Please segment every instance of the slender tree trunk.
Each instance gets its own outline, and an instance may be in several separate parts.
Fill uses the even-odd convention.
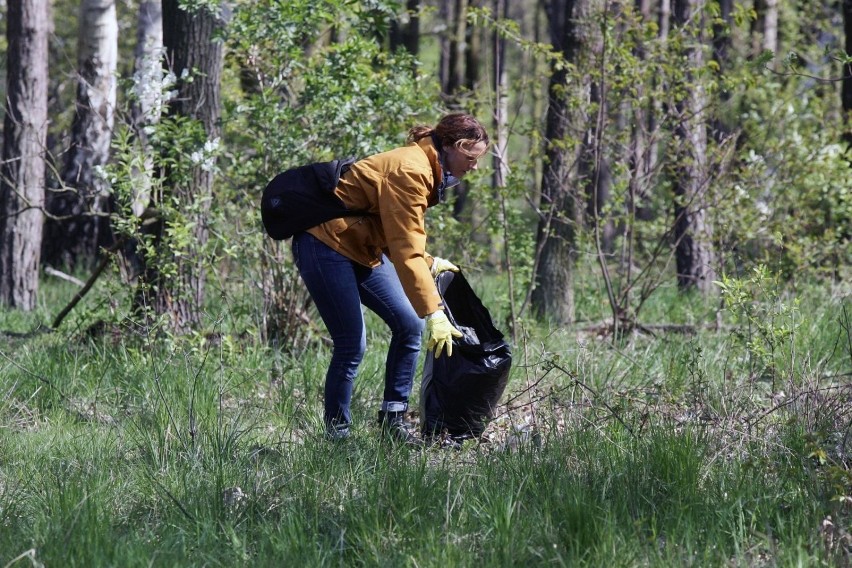
[[[545,136],[547,145],[541,192],[541,207],[544,213],[539,222],[537,241],[540,253],[536,263],[531,303],[533,313],[558,325],[568,325],[574,321],[573,273],[576,260],[575,235],[582,209],[572,185],[570,172],[575,156],[562,144],[569,135],[570,111],[564,90],[567,84],[567,73],[564,68],[554,68],[549,87],[550,98],[546,116]],[[577,3],[573,0],[550,0],[547,4],[552,44],[570,62],[574,62],[580,45],[576,32],[574,15]]]
[[[774,53],[778,53],[778,0],[765,0],[765,5],[763,49]]]
[[[713,51],[713,59],[717,64],[719,77],[723,76],[728,67],[729,52],[731,48],[731,30],[733,26],[732,13],[734,0],[719,0],[719,6],[720,12],[718,20],[713,25],[713,37],[712,41]],[[730,134],[731,130],[718,111],[712,122],[711,133],[715,140],[720,142]],[[720,108],[731,100],[731,93],[723,89],[719,94]],[[719,108],[720,112],[725,109]]]
[[[152,90],[146,81],[159,82],[162,69],[163,35],[163,27],[162,6],[160,0],[143,0],[139,6],[134,53],[134,90],[137,101],[133,109],[134,124],[155,123],[159,120],[159,103],[161,96],[158,90]]]
[[[671,18],[672,0],[660,0],[659,13],[659,39],[664,42],[668,39],[671,28]]]
[[[449,21],[451,32],[449,51],[448,72],[447,81],[443,87],[443,92],[450,105],[454,106],[456,94],[465,82],[466,43],[467,35],[467,14],[468,0],[455,0],[454,13],[454,18]]]
[[[543,37],[547,34],[548,20],[545,4],[550,0],[537,0],[535,6],[535,12],[532,24],[533,28],[532,37],[537,44],[546,41]],[[536,120],[546,114],[547,96],[549,92],[535,86],[531,95],[532,103],[532,116]],[[547,64],[541,61],[541,58],[534,57],[532,67],[534,77],[545,77],[547,72]],[[533,183],[539,188],[544,170],[543,160],[536,159],[534,165],[534,174]],[[532,198],[538,208],[540,196],[540,191],[534,191]]]
[[[498,31],[494,30],[491,35],[492,86],[494,94],[492,162],[493,166],[492,183],[492,193],[501,205],[500,218],[504,231],[504,239],[492,243],[489,260],[491,265],[505,268],[508,274],[512,316],[514,322],[515,316],[513,271],[510,258],[506,253],[508,249],[508,231],[506,211],[506,196],[502,190],[507,184],[509,172],[507,159],[508,131],[508,109],[509,91],[505,60],[506,41]],[[507,0],[493,0],[491,8],[495,19],[502,20],[508,18]]]
[[[578,25],[585,64],[590,68],[594,67],[594,79],[590,81],[588,88],[589,98],[588,108],[593,109],[593,113],[588,113],[582,118],[585,125],[581,156],[578,164],[580,178],[583,182],[586,193],[586,210],[587,218],[599,238],[602,250],[608,253],[613,251],[614,226],[610,220],[601,216],[609,200],[612,181],[608,152],[605,147],[605,134],[609,113],[609,108],[606,92],[606,81],[604,40],[599,28],[597,19],[603,14],[602,3],[596,0],[586,0],[588,16],[581,18],[587,22]]]
[[[778,49],[778,0],[755,0],[755,9],[757,17],[753,25],[753,31],[758,32],[753,34],[756,42],[754,50],[757,55],[760,51],[769,51],[775,54]]]
[[[733,14],[734,0],[719,0],[719,19],[713,23],[713,38],[712,42],[713,50],[713,59],[718,63],[727,63],[729,54],[731,47],[731,31],[733,24]]]
[[[454,0],[440,0],[438,19],[441,22],[446,23],[446,27],[439,32],[439,77],[442,93],[446,94],[448,86],[450,82],[452,51],[451,29],[449,23],[455,19],[454,8]]]
[[[655,160],[655,138],[653,134],[656,124],[655,113],[659,110],[656,102],[644,106],[636,106],[632,123],[630,148],[628,157],[631,175],[629,180],[627,210],[628,208],[628,222],[625,241],[629,244],[630,249],[625,256],[628,267],[632,264],[633,226],[636,219],[648,220],[652,217],[651,210],[647,205],[650,189],[646,180]],[[650,0],[637,0],[637,9],[642,17],[643,24],[652,21],[653,17]],[[636,48],[638,60],[645,61],[647,57],[644,45],[640,43]],[[637,86],[637,99],[641,100],[645,96],[645,92],[648,87],[640,82]]]
[[[696,0],[675,0],[675,21],[688,38],[691,47],[687,48],[688,68],[686,75],[686,98],[676,106],[679,119],[675,134],[680,151],[677,157],[674,185],[675,201],[675,216],[676,262],[679,286],[683,289],[694,288],[705,294],[712,292],[716,276],[712,248],[712,228],[709,222],[706,197],[708,173],[706,164],[707,128],[705,117],[706,100],[702,84],[695,71],[703,66],[701,45],[703,24]]]
[[[480,30],[470,27],[463,23],[457,32],[464,35],[462,42],[456,42],[454,51],[456,55],[454,61],[455,73],[460,73],[464,81],[460,84],[455,84],[455,79],[451,87],[454,91],[448,93],[449,107],[460,107],[461,105],[458,95],[461,87],[470,92],[476,91],[481,77],[482,55],[482,40]],[[456,198],[453,205],[453,215],[455,219],[463,222],[472,220],[475,224],[476,211],[470,211],[477,206],[471,207],[469,202],[470,188],[464,179],[455,189]],[[457,9],[463,9],[465,15],[470,7],[477,7],[478,0],[460,0],[457,4]],[[473,238],[480,238],[484,235],[479,233]],[[464,217],[469,213],[468,218]]]
[[[178,94],[167,112],[199,121],[203,126],[209,142],[219,138],[220,98],[220,80],[223,62],[222,44],[216,35],[222,24],[218,16],[204,7],[189,12],[181,8],[178,0],[163,0],[163,37],[168,59],[178,79]],[[153,266],[147,265],[146,281],[153,283],[154,296],[146,299],[157,313],[170,315],[173,331],[181,333],[200,324],[205,296],[205,271],[208,264],[204,251],[208,238],[207,218],[212,197],[213,171],[200,164],[194,166],[190,183],[183,183],[167,175],[163,181],[166,193],[183,208],[186,221],[191,228],[193,238],[184,250],[171,251],[169,260],[176,265],[174,276],[166,277]],[[160,243],[166,237],[163,231]],[[166,254],[161,245],[160,254]]]
[[[655,98],[650,105],[649,114],[647,122],[648,127],[649,139],[647,153],[646,167],[649,171],[655,167],[659,160],[659,146],[657,138],[654,134],[659,131],[660,127],[659,120],[663,112],[661,99]],[[671,4],[672,0],[660,0],[658,18],[658,37],[660,42],[664,44],[668,41],[671,25]],[[639,209],[640,218],[646,219],[652,217],[647,211]],[[653,82],[658,83],[657,78]]]
[[[843,75],[843,79],[841,91],[842,106],[845,124],[844,135],[844,140],[852,148],[852,63],[848,63],[842,67]],[[843,0],[843,15],[845,38],[845,52],[852,55],[852,0]]]
[[[492,36],[493,46],[493,73],[495,100],[494,113],[494,125],[493,186],[497,188],[505,186],[508,175],[507,148],[508,140],[508,105],[509,95],[505,59],[506,41],[499,32],[494,31]],[[493,0],[493,11],[495,18],[502,19],[507,17],[507,0]]]
[[[464,71],[465,82],[464,83],[465,88],[472,92],[478,89],[481,77],[483,46],[482,30],[476,27],[466,26],[465,45],[464,54],[465,58]],[[474,8],[480,8],[480,0],[469,0],[468,10]]]
[[[592,107],[600,105],[601,111],[589,117],[589,126],[584,139],[584,157],[579,164],[581,176],[585,176],[586,201],[587,215],[592,227],[598,226],[602,250],[607,253],[611,253],[614,247],[615,229],[612,219],[603,213],[610,200],[612,181],[611,167],[605,137],[605,127],[609,110],[607,101],[600,84],[593,83],[590,90]]]
[[[140,151],[144,157],[142,168],[135,177],[132,213],[140,218],[150,202],[153,173],[153,159],[148,141],[146,128],[159,122],[161,109],[160,104],[162,97],[160,90],[151,87],[161,83],[163,59],[163,31],[161,0],[144,0],[140,5],[137,26],[137,40],[134,53],[134,93],[136,100],[131,109],[132,120]]]
[[[420,35],[420,0],[406,0],[406,9],[404,15],[400,18],[396,19],[391,23],[390,44],[391,52],[403,47],[409,53],[415,56],[419,55]]]
[[[3,140],[3,162],[0,171],[0,303],[25,310],[31,310],[36,306],[40,257],[44,218],[43,212],[45,193],[45,152],[48,118],[47,114],[48,76],[48,35],[50,16],[49,0],[16,0],[9,4],[7,12],[7,82]]]
[[[51,214],[64,219],[46,222],[43,261],[72,267],[79,263],[89,266],[93,265],[100,246],[110,246],[112,239],[108,220],[109,188],[107,182],[96,174],[96,169],[108,162],[114,122],[117,86],[116,73],[118,54],[118,27],[115,0],[82,0],[79,11],[78,62],[78,76],[75,115],[72,127],[71,143],[61,175],[63,190],[48,194],[47,207]]]
[[[131,107],[131,123],[135,138],[136,150],[142,158],[139,166],[133,172],[131,211],[137,217],[143,217],[151,202],[155,179],[153,151],[149,142],[147,128],[159,122],[163,95],[160,88],[163,76],[163,57],[162,12],[160,0],[144,0],[139,7],[134,54],[133,85],[132,89],[134,100]],[[137,278],[145,272],[145,263],[135,238],[126,238],[120,250],[120,266],[124,282],[131,285],[137,284]],[[157,226],[142,226],[143,233]]]

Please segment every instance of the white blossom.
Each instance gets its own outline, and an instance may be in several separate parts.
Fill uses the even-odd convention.
[[[217,157],[220,145],[220,140],[218,137],[214,139],[206,141],[201,150],[193,151],[190,155],[190,159],[194,165],[200,166],[203,171],[210,172],[214,172],[216,165],[216,157]]]
[[[133,83],[132,92],[139,102],[144,122],[150,124],[158,122],[166,104],[177,96],[177,91],[172,89],[176,84],[177,79],[174,73],[165,71],[162,65],[162,61],[165,55],[165,48],[157,48],[143,58],[133,76]]]

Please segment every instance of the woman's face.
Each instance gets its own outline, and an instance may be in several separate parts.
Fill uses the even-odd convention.
[[[453,146],[444,146],[445,158],[445,166],[452,175],[460,179],[469,171],[477,169],[477,161],[485,152],[488,145],[484,142],[479,142],[474,144],[466,146],[462,148]]]

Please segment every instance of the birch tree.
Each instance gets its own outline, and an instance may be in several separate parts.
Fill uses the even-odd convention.
[[[109,196],[108,184],[95,170],[108,162],[114,121],[117,86],[116,72],[118,57],[118,29],[115,0],[83,0],[80,5],[79,14],[77,84],[76,104],[70,145],[61,174],[63,188],[49,195],[47,202],[48,211],[60,219],[48,222],[45,229],[44,262],[73,267],[78,260],[90,264],[97,255],[99,245],[108,244],[111,239],[107,216]]]
[[[768,51],[774,54],[778,52],[778,23],[779,13],[778,0],[755,0],[755,9],[757,16],[754,22],[754,31],[758,32],[752,35],[755,41],[754,50],[756,54],[762,51]]]
[[[493,47],[493,86],[495,95],[494,118],[493,123],[494,127],[493,184],[495,188],[504,187],[508,176],[508,164],[507,160],[508,142],[508,113],[509,89],[505,58],[506,46],[506,40],[499,31],[495,29],[492,35]],[[493,11],[496,19],[507,18],[507,0],[493,0]]]
[[[145,0],[140,4],[137,25],[137,39],[134,54],[133,92],[136,100],[131,109],[133,127],[143,159],[143,166],[136,176],[132,206],[132,212],[139,218],[149,204],[154,166],[148,141],[147,127],[157,123],[161,115],[162,87],[163,25],[161,1],[157,0]]]

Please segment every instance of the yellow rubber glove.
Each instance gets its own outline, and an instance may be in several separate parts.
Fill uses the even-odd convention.
[[[433,257],[433,262],[431,268],[431,273],[433,277],[445,271],[459,272],[459,268],[451,262],[445,259],[438,257]]]
[[[452,337],[460,338],[464,335],[452,325],[442,309],[426,316],[426,344],[427,350],[435,350],[435,358],[439,357],[445,346],[448,357],[452,355]]]

